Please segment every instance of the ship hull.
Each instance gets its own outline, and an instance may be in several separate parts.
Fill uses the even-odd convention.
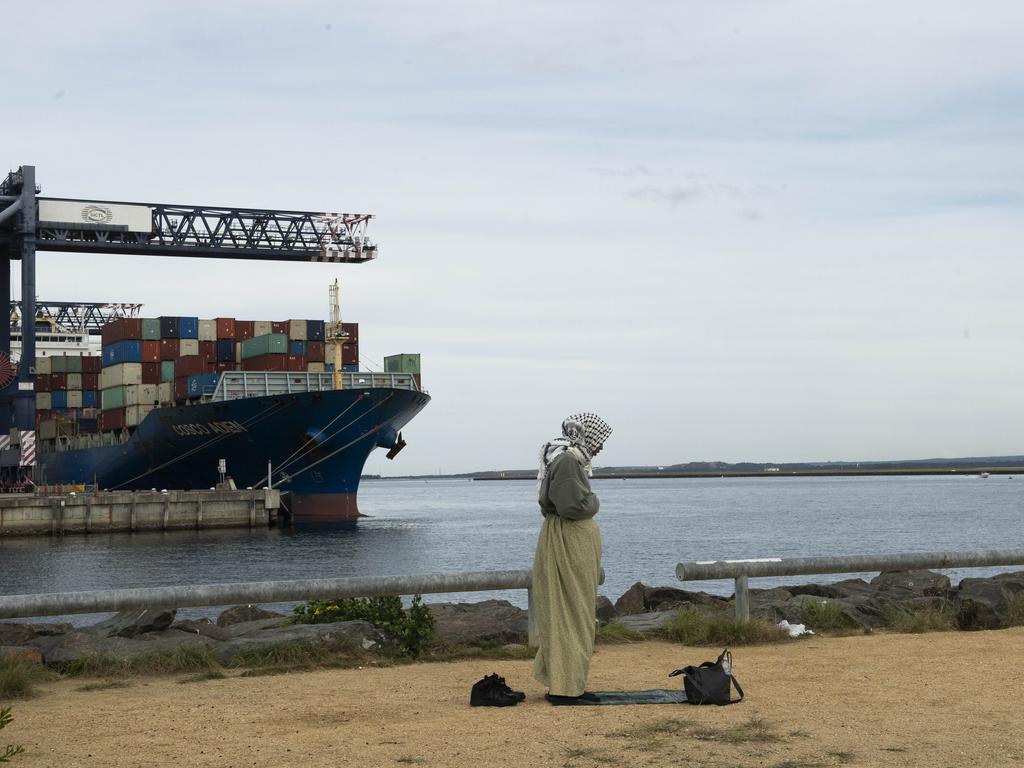
[[[391,448],[399,432],[431,399],[425,393],[400,389],[378,388],[299,393],[203,403],[186,407],[161,408],[151,412],[125,444],[39,453],[36,477],[37,484],[92,484],[108,490],[209,488],[219,481],[218,462],[224,458],[228,474],[239,488],[266,486],[269,462],[275,488],[291,493],[293,521],[327,523],[358,519],[357,490],[365,461],[375,447]]]

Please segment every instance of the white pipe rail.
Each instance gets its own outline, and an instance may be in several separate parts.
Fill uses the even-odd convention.
[[[677,578],[682,581],[698,581],[731,578],[735,580],[736,618],[741,621],[749,621],[749,602],[748,579],[753,578],[841,573],[900,571],[939,568],[968,568],[1013,565],[1024,565],[1024,548],[954,552],[911,553],[880,555],[797,558],[766,558],[758,559],[681,562],[676,567]]]

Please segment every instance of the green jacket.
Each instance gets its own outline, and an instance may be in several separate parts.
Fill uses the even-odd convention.
[[[539,502],[543,516],[554,514],[566,520],[582,520],[594,517],[599,509],[599,500],[592,491],[581,462],[580,455],[572,448],[558,455],[550,464],[539,490]]]

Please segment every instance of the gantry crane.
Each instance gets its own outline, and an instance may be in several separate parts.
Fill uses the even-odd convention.
[[[343,388],[343,346],[348,336],[343,327],[340,314],[340,292],[338,280],[336,278],[329,288],[329,315],[330,319],[325,330],[325,342],[332,349],[333,371],[333,388],[339,390]]]
[[[377,247],[365,235],[371,215],[227,207],[199,206],[39,197],[34,166],[25,166],[11,172],[0,183],[0,296],[10,297],[10,261],[21,260],[22,292],[21,317],[36,317],[35,255],[37,250],[94,254],[118,254],[295,261],[364,263],[377,257]],[[0,433],[6,433],[12,425],[22,430],[34,429],[35,323],[24,323],[21,359],[15,377],[10,366],[10,315],[0,323]],[[3,371],[10,371],[4,382]]]

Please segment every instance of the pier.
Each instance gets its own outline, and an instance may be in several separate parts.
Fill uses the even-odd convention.
[[[127,491],[38,495],[0,494],[0,536],[87,534],[94,533],[241,527],[265,527],[276,523],[280,506],[280,491],[260,489],[255,490],[159,491]]]

